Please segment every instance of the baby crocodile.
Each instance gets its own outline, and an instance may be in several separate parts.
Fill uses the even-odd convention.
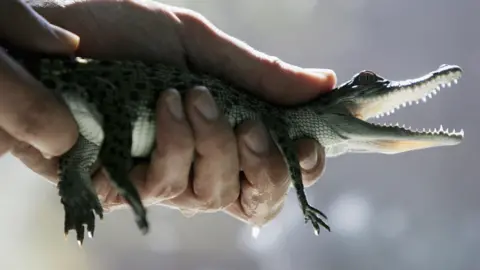
[[[378,153],[391,154],[432,147],[459,144],[463,138],[463,130],[458,132],[439,129],[418,131],[396,125],[382,125],[366,122],[368,118],[388,115],[401,107],[430,98],[442,88],[456,81],[462,76],[462,68],[452,65],[442,65],[436,70],[416,79],[400,81],[393,81],[383,78],[371,71],[363,70],[332,91],[306,103],[296,106],[277,106],[266,102],[238,86],[214,76],[155,63],[55,57],[10,50],[11,55],[28,69],[32,75],[65,101],[78,124],[80,136],[73,148],[60,157],[58,190],[65,212],[64,234],[76,229],[78,244],[83,242],[85,224],[89,236],[93,237],[95,222],[95,213],[102,219],[102,207],[92,186],[91,171],[99,159],[115,187],[133,209],[138,226],[144,234],[149,228],[144,207],[136,189],[127,176],[135,158],[149,157],[155,142],[155,108],[158,95],[167,88],[175,88],[183,95],[187,89],[196,86],[207,86],[215,101],[233,127],[248,119],[260,120],[264,124],[283,155],[306,222],[310,220],[317,235],[321,226],[329,230],[324,214],[309,204],[304,191],[301,172],[293,141],[305,137],[313,138],[325,147],[326,157],[332,157],[347,153]]]

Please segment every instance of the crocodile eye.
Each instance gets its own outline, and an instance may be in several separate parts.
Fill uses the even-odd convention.
[[[370,71],[362,71],[357,75],[356,82],[359,84],[368,84],[376,82],[379,78],[374,72]]]

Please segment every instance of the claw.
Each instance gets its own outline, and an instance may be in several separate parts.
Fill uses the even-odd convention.
[[[76,201],[74,205],[74,203],[66,203],[64,199],[65,220],[64,231],[65,238],[66,238],[70,230],[75,230],[77,235],[77,242],[80,247],[83,243],[85,236],[85,229],[89,238],[93,238],[95,227],[95,216],[94,211],[95,205],[90,202],[86,200],[82,201]]]
[[[310,207],[310,211],[312,211],[320,215],[325,219],[328,220],[328,218],[324,213],[317,209],[312,207]]]
[[[326,219],[326,215],[317,209],[308,205],[307,204],[304,208],[304,212],[305,218],[306,220],[311,222],[313,227],[314,227],[314,231],[315,235],[319,235],[320,229],[319,223],[323,227],[328,231],[330,231],[330,228],[327,223],[320,218],[319,219],[318,214]]]
[[[100,202],[98,201],[99,202],[95,203],[94,210],[94,212],[98,215],[100,219],[103,219],[103,207],[102,207]]]
[[[84,238],[84,227],[82,223],[77,223],[75,230],[76,230],[77,234],[77,240],[81,242],[83,242]]]

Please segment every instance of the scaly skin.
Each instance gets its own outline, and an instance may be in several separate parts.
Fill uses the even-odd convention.
[[[89,235],[93,236],[95,219],[94,212],[102,218],[102,208],[92,187],[90,173],[98,158],[102,163],[119,192],[133,208],[139,228],[146,234],[149,228],[145,209],[136,190],[127,177],[135,158],[148,157],[154,146],[155,130],[154,114],[157,99],[161,91],[170,88],[176,88],[183,94],[185,90],[198,85],[207,86],[218,106],[228,118],[231,125],[235,126],[246,119],[256,119],[263,122],[284,156],[306,222],[311,221],[317,235],[321,226],[331,230],[324,220],[326,216],[309,204],[305,194],[298,158],[294,150],[293,140],[303,137],[313,138],[325,147],[327,158],[350,152],[386,153],[390,154],[431,147],[458,144],[463,139],[463,131],[450,133],[444,130],[423,132],[414,131],[396,126],[384,126],[368,123],[365,119],[387,113],[403,104],[419,100],[432,94],[438,86],[458,80],[462,72],[459,67],[442,65],[439,69],[417,79],[395,82],[384,79],[370,71],[362,71],[330,93],[323,95],[312,101],[298,106],[284,107],[270,104],[219,78],[186,70],[181,70],[161,64],[148,64],[140,62],[69,59],[44,56],[37,58],[24,52],[17,52],[13,56],[27,67],[35,77],[67,103],[79,125],[80,136],[74,147],[60,158],[59,191],[65,211],[65,233],[72,229],[76,230],[79,243],[83,243],[85,223]]]

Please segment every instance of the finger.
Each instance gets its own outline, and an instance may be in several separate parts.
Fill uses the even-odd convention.
[[[37,149],[26,143],[17,141],[11,150],[12,155],[16,157],[29,168],[33,171],[40,175],[41,175],[54,184],[58,183],[58,158],[46,159],[44,157]]]
[[[93,174],[92,179],[92,184],[94,189],[105,212],[110,212],[117,209],[122,208],[118,206],[124,205],[124,207],[129,206],[125,202],[121,201],[119,194],[117,190],[109,179],[103,167]]]
[[[40,16],[29,6],[22,1],[16,1],[8,0],[6,1],[0,1],[0,37],[18,46],[47,53],[61,53],[66,54],[74,52],[78,45],[79,41],[79,37],[70,32],[56,26],[50,25],[45,19]]]
[[[173,9],[178,18],[182,21],[180,32],[181,37],[188,42],[184,42],[185,50],[189,60],[203,70],[209,70],[217,74],[225,76],[254,93],[272,102],[287,104],[293,104],[309,100],[321,93],[330,91],[336,85],[336,74],[331,70],[325,69],[312,72],[286,63],[276,58],[257,51],[243,42],[224,33],[199,14],[185,9]]]
[[[241,194],[237,204],[227,208],[227,213],[239,217],[239,211],[242,210],[243,219],[247,219],[249,223],[260,225],[267,223],[279,213],[289,186],[289,180],[288,171],[282,155],[270,137],[266,129],[260,122],[247,121],[239,126],[236,131],[238,140],[238,146],[241,166],[245,176],[241,183]]]
[[[116,210],[126,207],[128,207],[128,205],[124,199],[119,194],[117,190],[109,179],[103,168],[95,173],[92,178],[93,187],[97,194],[104,208],[110,212]],[[134,167],[129,174],[130,179],[137,190],[145,206],[149,206],[154,204],[158,202],[157,198],[151,197],[149,192],[146,188],[146,182],[149,164],[143,164],[143,163]]]
[[[196,156],[195,156],[193,180],[191,187],[186,189],[185,193],[171,200],[174,203],[178,203],[185,208],[196,208],[192,205],[183,205],[181,201],[187,202],[193,199],[201,210],[218,210],[223,208],[235,201],[238,197],[240,190],[238,178],[238,159],[236,139],[229,123],[217,107],[212,97],[206,88],[202,87],[196,87],[187,93],[186,98],[186,110],[194,132]]]
[[[309,187],[313,185],[317,180],[321,178],[325,169],[325,163],[326,159],[325,154],[325,150],[319,143],[312,139],[301,139],[296,142],[297,152],[302,170],[302,175],[303,183],[305,187]]]
[[[101,202],[104,203],[110,191],[113,187],[113,186],[108,178],[107,174],[105,173],[103,167],[93,174],[92,179],[92,183],[93,187],[97,194]]]
[[[147,188],[147,175],[149,168],[152,164],[143,163],[134,167],[129,175],[132,182],[136,188],[143,202],[146,206],[148,206],[156,204],[159,200],[158,198],[150,196],[150,192]]]
[[[58,101],[53,94],[34,79],[22,68],[9,57],[4,52],[0,50],[0,97],[0,127],[10,135],[20,141],[24,141],[38,149],[44,154],[48,156],[56,156],[64,153],[73,146],[78,136],[76,123],[66,105]]]
[[[161,93],[158,103],[156,115],[157,126],[156,131],[156,146],[151,156],[151,161],[147,175],[146,184],[145,188],[149,193],[151,197],[155,197],[161,200],[173,198],[184,192],[188,185],[190,169],[194,154],[194,143],[193,134],[185,115],[180,95],[176,90],[170,89]]]
[[[237,219],[243,222],[251,225],[260,226],[260,227],[266,224],[270,221],[276,218],[283,208],[285,201],[283,198],[276,207],[263,212],[262,216],[258,215],[254,215],[248,214],[248,210],[245,209],[241,200],[236,201],[225,209],[224,212]],[[242,187],[242,191],[249,188],[254,189],[253,187]],[[246,179],[242,179],[242,183],[248,183]]]

